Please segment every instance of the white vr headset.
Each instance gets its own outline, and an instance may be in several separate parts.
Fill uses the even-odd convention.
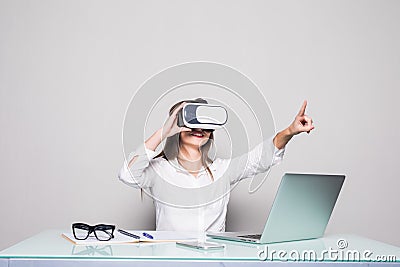
[[[227,110],[223,107],[218,105],[214,105],[202,103],[186,103],[183,107],[178,113],[178,123],[177,121],[179,127],[186,127],[194,129],[210,129],[214,130],[222,127],[227,121],[228,115]]]

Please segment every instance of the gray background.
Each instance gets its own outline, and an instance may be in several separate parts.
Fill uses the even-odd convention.
[[[304,98],[309,101],[308,114],[312,115],[316,128],[312,134],[297,136],[288,146],[284,162],[274,168],[261,190],[252,195],[246,193],[248,182],[244,181],[233,191],[228,218],[228,230],[261,229],[282,175],[285,171],[346,173],[347,180],[327,229],[327,233],[354,233],[400,246],[398,203],[399,178],[396,165],[399,146],[397,134],[400,130],[398,111],[400,56],[400,1],[157,1],[8,1],[0,0],[0,166],[2,183],[0,194],[0,250],[43,230],[51,228],[68,228],[73,221],[85,221],[90,223],[109,222],[125,228],[154,228],[154,212],[151,199],[140,200],[140,192],[117,181],[117,173],[123,161],[122,144],[122,122],[127,105],[136,89],[150,76],[171,65],[198,60],[219,62],[234,67],[249,76],[261,89],[270,103],[278,130],[286,127],[293,119]]]

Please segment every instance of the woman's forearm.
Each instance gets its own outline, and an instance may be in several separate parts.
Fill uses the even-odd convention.
[[[156,149],[162,141],[163,140],[162,136],[162,132],[163,128],[161,128],[158,130],[151,136],[145,141],[145,145],[147,149],[154,151],[156,150]]]
[[[289,127],[282,131],[276,134],[276,135],[273,140],[274,144],[276,148],[280,149],[284,148],[294,135],[295,134],[292,134]]]
[[[155,151],[158,146],[162,141],[162,128],[156,131],[156,132],[145,141],[145,148],[149,149],[150,150]],[[130,169],[136,160],[137,156],[135,156],[129,161],[128,166]]]

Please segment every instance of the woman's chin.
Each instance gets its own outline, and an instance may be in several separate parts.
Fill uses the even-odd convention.
[[[188,145],[199,147],[202,146],[207,143],[208,139],[204,138],[198,138],[198,140],[187,140],[186,142],[182,142],[183,144]]]

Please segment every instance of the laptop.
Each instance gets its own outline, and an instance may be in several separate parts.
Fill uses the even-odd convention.
[[[239,232],[206,233],[208,237],[219,239],[263,244],[312,239],[322,237],[324,233],[334,207],[345,179],[345,175],[285,173],[282,179],[262,234],[257,233]]]

